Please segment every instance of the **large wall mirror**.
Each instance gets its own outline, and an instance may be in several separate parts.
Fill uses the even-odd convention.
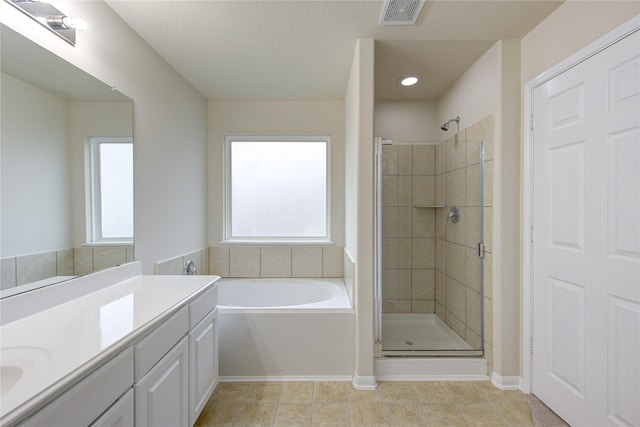
[[[2,24],[1,28],[0,153],[0,257],[1,261],[0,296],[4,297],[133,261],[133,137],[132,100]]]

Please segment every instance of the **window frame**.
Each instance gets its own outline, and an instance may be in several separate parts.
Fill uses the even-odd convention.
[[[102,144],[112,144],[116,143],[129,144],[133,145],[133,138],[129,136],[100,136],[96,137],[87,137],[85,143],[85,206],[86,228],[86,241],[85,245],[104,246],[110,245],[133,244],[134,236],[128,237],[114,237],[106,238],[102,236],[101,194],[100,175],[100,154],[99,146]]]
[[[330,135],[259,135],[231,134],[225,136],[223,148],[223,237],[222,244],[307,244],[332,244],[331,235],[331,141]],[[231,157],[231,147],[234,142],[320,142],[325,143],[325,177],[325,199],[325,222],[326,232],[324,236],[305,237],[285,236],[262,236],[258,237],[234,236],[232,232],[232,203],[231,186],[232,182]]]

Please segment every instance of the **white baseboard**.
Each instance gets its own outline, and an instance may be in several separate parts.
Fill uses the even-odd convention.
[[[491,381],[494,386],[502,390],[520,390],[521,386],[521,377],[517,376],[502,376],[492,371],[491,377]]]
[[[376,377],[374,376],[358,376],[354,374],[352,383],[353,387],[357,390],[376,390],[377,386]]]
[[[334,381],[347,382],[352,380],[352,377],[347,375],[340,375],[336,376],[219,376],[219,382],[267,382],[265,381],[274,382],[289,382],[312,381]]]

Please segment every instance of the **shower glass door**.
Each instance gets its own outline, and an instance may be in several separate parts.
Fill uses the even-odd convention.
[[[415,142],[407,143],[378,139],[376,145],[376,328],[379,356],[482,355],[484,347],[483,326],[483,201],[484,147],[482,142],[459,140],[459,134],[442,142]]]

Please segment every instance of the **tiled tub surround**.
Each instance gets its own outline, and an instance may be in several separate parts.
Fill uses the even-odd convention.
[[[382,277],[383,313],[435,313],[435,211],[433,207],[436,197],[436,162],[436,145],[419,145],[384,145],[382,153]]]
[[[1,338],[0,361],[4,367],[19,362],[25,367],[24,373],[15,384],[2,391],[2,404],[0,415],[3,425],[10,425],[26,416],[72,385],[143,336],[212,287],[217,277],[207,276],[184,277],[177,279],[170,276],[142,276],[139,262],[111,269],[60,284],[56,288],[50,287],[4,299],[0,303],[0,307],[13,313],[5,319],[0,327]]]
[[[123,245],[121,246],[81,247],[5,258],[1,259],[1,280],[0,284],[2,290],[8,289],[56,276],[77,276],[87,274],[133,261],[133,245]]]
[[[493,148],[493,116],[489,116],[439,144],[436,149],[436,191],[435,204],[448,206],[435,211],[436,257],[435,267],[436,297],[435,314],[474,348],[479,350],[482,324],[480,308],[481,289],[480,260],[477,255],[477,245],[480,240],[480,208],[484,211],[484,238],[486,253],[484,261],[484,335],[485,355],[490,366],[492,362],[492,262]],[[484,142],[485,159],[484,168],[484,209],[480,203],[480,141]],[[449,206],[459,206],[461,213],[459,222],[455,224],[447,220]]]
[[[209,248],[210,262],[210,273],[224,277],[253,278],[284,278],[289,277],[312,278],[336,278],[343,277],[343,248],[336,246],[305,246],[215,246]]]
[[[163,275],[184,275],[186,266],[189,261],[193,261],[196,269],[196,274],[201,275],[205,275],[209,274],[209,248],[205,248],[198,250],[181,255],[162,261],[156,263],[154,267],[154,274]]]

